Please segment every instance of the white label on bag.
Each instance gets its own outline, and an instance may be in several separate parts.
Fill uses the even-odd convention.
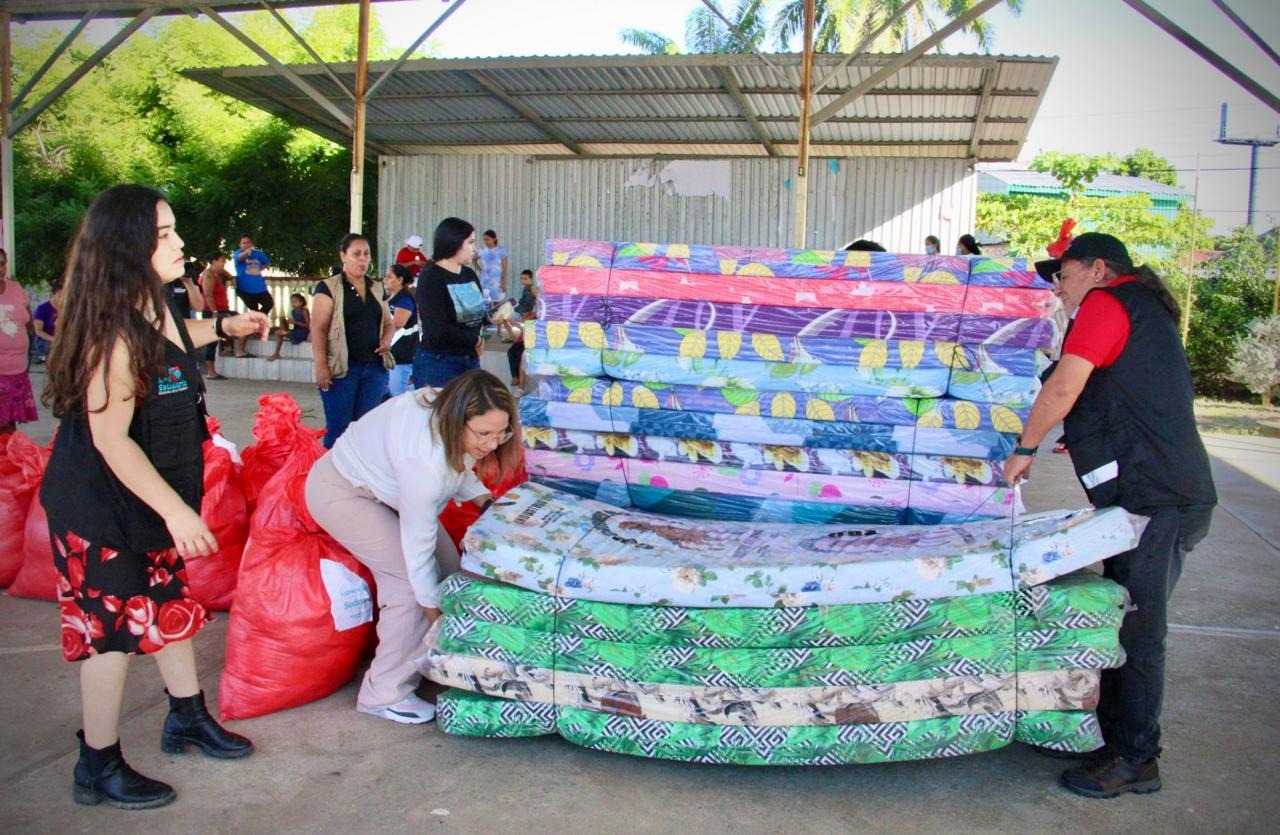
[[[321,559],[320,564],[322,580],[331,601],[331,611],[336,631],[344,631],[373,621],[373,603],[368,585],[361,577],[337,561]]]
[[[1115,479],[1118,475],[1118,462],[1113,460],[1079,477],[1086,489],[1092,489],[1105,482]]]
[[[220,447],[228,451],[233,462],[238,465],[243,463],[236,444],[228,439],[220,433],[214,433],[211,439],[213,445]]]

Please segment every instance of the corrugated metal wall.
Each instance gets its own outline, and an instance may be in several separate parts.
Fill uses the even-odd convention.
[[[380,158],[379,167],[378,263],[387,265],[408,234],[422,234],[429,254],[432,233],[439,220],[450,215],[462,217],[480,229],[493,228],[508,251],[512,285],[521,269],[541,266],[544,241],[548,237],[789,247],[792,240],[794,159],[742,158],[717,163],[731,168],[730,196],[685,196],[666,185],[626,186],[638,171],[660,172],[665,162],[640,159],[539,160],[518,156],[435,155]],[[891,251],[923,252],[923,237],[936,233],[949,253],[960,235],[974,231],[977,177],[964,160],[940,159],[857,158],[811,162],[808,247],[833,249],[861,236],[878,241]]]

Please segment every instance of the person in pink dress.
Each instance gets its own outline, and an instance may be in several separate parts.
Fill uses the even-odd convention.
[[[34,333],[30,303],[25,291],[8,273],[8,259],[6,251],[0,248],[0,434],[12,433],[18,423],[35,421],[38,417],[28,371],[29,353]]]

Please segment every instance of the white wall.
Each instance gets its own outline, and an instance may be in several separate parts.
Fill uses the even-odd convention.
[[[640,159],[537,160],[531,157],[471,155],[383,157],[379,160],[378,264],[388,264],[408,234],[421,234],[429,255],[433,229],[441,218],[455,214],[481,229],[493,228],[509,251],[509,279],[513,288],[520,269],[535,269],[543,263],[543,242],[547,237],[790,247],[796,160],[763,158],[669,162]],[[811,162],[808,247],[831,250],[862,236],[879,242],[891,251],[922,252],[925,235],[938,234],[948,254],[959,236],[973,231],[978,177],[962,159],[857,158]]]

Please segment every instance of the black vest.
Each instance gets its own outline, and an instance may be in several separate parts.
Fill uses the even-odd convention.
[[[1135,281],[1092,291],[1109,293],[1126,309],[1131,329],[1125,346],[1113,366],[1095,369],[1064,423],[1067,446],[1078,478],[1095,507],[1117,505],[1137,513],[1156,507],[1216,504],[1217,499],[1207,455],[1196,428],[1190,372],[1176,324],[1154,292]]]
[[[52,525],[70,530],[94,544],[141,553],[173,547],[173,541],[161,517],[120,482],[94,446],[87,415],[83,414],[62,418],[39,496]],[[128,433],[165,481],[199,514],[203,491],[203,441],[209,437],[205,418],[204,383],[183,319],[174,316],[186,351],[165,339],[164,370],[151,378],[145,395],[137,405]]]

